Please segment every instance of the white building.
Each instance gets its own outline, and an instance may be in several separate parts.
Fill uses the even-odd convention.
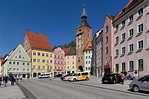
[[[13,74],[17,76],[17,77],[26,78],[30,78],[31,76],[31,60],[30,58],[20,43],[9,55],[8,53],[8,57],[6,57],[4,62],[3,62],[2,66],[4,69],[4,74],[2,75],[6,75],[8,76],[9,74]]]
[[[86,46],[86,48],[85,46],[83,53],[84,51],[84,66],[83,71],[86,71],[91,72],[92,56],[92,42],[88,42]]]

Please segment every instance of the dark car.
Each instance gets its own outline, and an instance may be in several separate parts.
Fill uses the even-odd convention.
[[[111,83],[115,84],[116,83],[120,83],[121,79],[120,74],[116,73],[108,73],[104,74],[104,76],[102,77],[102,81],[103,85],[105,83]]]
[[[58,74],[53,77],[61,77],[62,75],[63,74]]]

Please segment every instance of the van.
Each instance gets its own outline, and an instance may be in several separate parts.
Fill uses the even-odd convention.
[[[76,73],[71,76],[69,76],[68,80],[71,81],[75,81],[88,80],[90,79],[90,75],[89,72],[79,72],[77,73]]]
[[[39,74],[38,78],[50,78],[51,74],[49,73],[44,73],[40,75]]]

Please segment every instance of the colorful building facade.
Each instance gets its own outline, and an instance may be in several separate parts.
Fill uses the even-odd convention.
[[[147,0],[130,0],[130,1],[119,13],[115,18],[114,21],[113,26],[114,24],[114,44],[115,42],[114,51],[114,71],[117,72],[125,71],[131,74],[132,73],[136,75],[134,76],[140,77],[145,75],[149,73],[149,66],[148,68],[149,60],[149,1]]]
[[[44,73],[48,73],[52,75],[53,77],[54,75],[54,54],[52,48],[48,39],[46,35],[44,34],[39,34],[35,32],[30,32],[32,31],[27,30],[25,34],[24,41],[24,48],[30,57],[32,61],[32,77],[37,77],[41,74]]]
[[[19,44],[11,53],[6,56],[8,57],[5,57],[4,62],[2,64],[2,68],[4,68],[3,73],[3,75],[10,76],[8,75],[12,74],[19,78],[31,78],[31,60],[27,53],[26,52],[21,44]]]
[[[65,71],[65,52],[59,47],[55,49],[54,50],[54,75],[63,74]]]

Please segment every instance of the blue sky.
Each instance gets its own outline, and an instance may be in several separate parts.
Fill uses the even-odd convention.
[[[76,29],[80,23],[81,21],[81,16],[84,3],[85,5],[88,18],[87,19],[88,22],[92,28],[93,32],[92,31],[93,36],[96,32],[96,31],[102,28],[105,19],[105,15],[108,14],[115,15],[127,4],[129,0],[0,0],[0,56],[3,56],[8,53],[16,47],[19,43],[23,44],[24,40],[25,31],[28,30],[42,34],[46,34],[52,46],[57,45],[65,44],[75,39]]]

